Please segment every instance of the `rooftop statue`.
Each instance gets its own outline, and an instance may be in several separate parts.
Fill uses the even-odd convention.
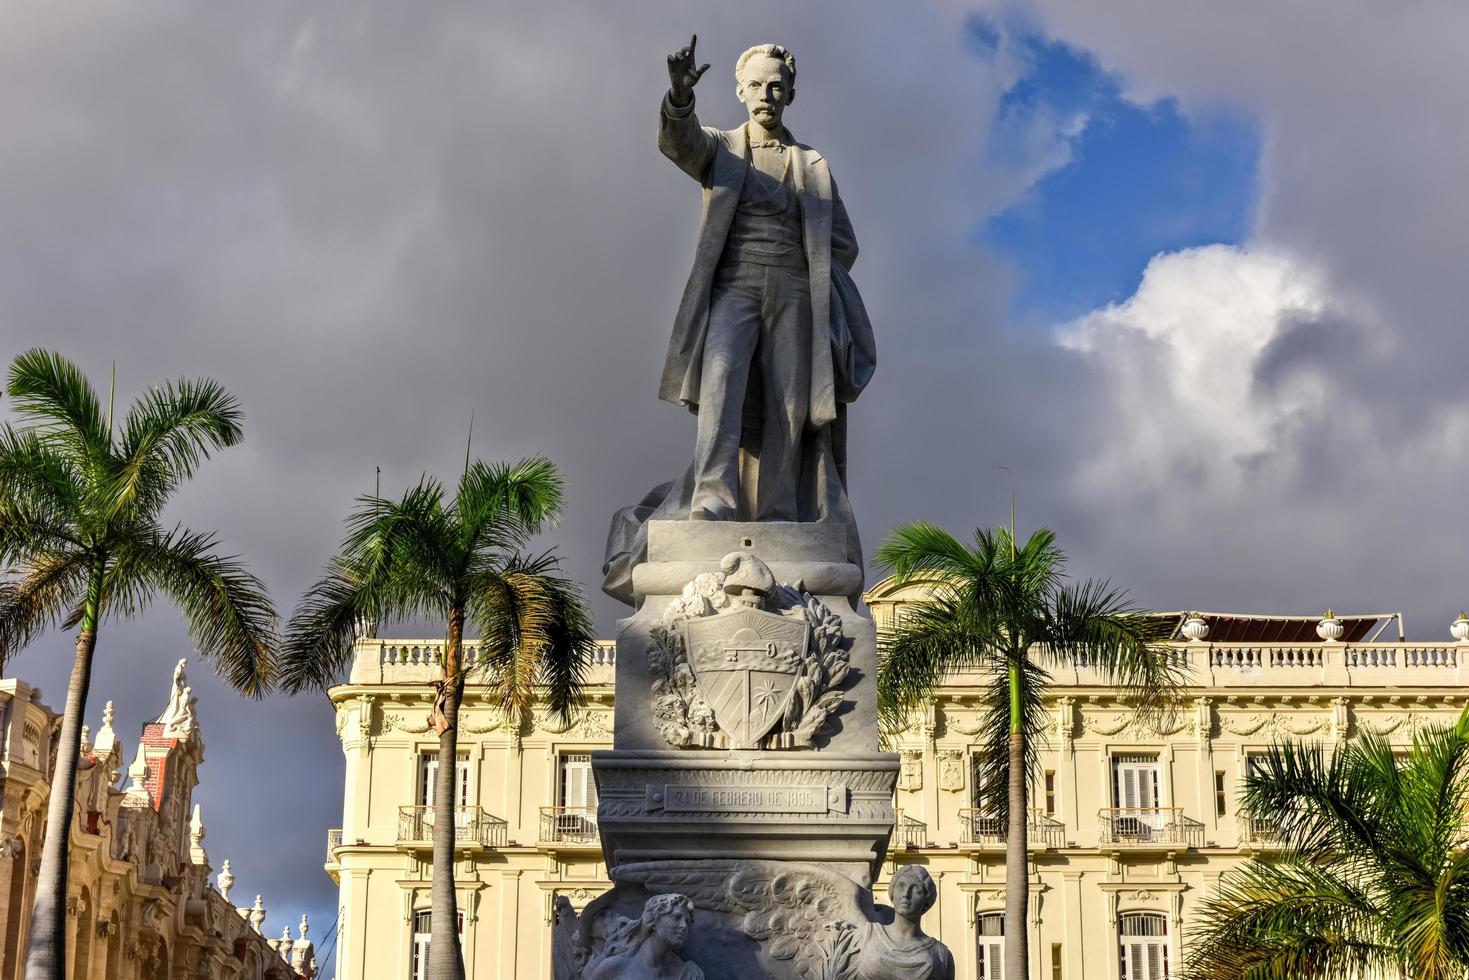
[[[698,416],[694,458],[684,477],[661,485],[615,516],[608,542],[605,591],[631,602],[630,572],[646,552],[645,523],[649,520],[833,521],[847,528],[849,560],[861,564],[860,545],[845,486],[845,406],[859,395],[872,376],[876,358],[871,324],[849,271],[858,254],[855,235],[825,159],[818,151],[795,140],[783,120],[795,94],[796,62],[790,50],[765,43],[745,51],[735,64],[736,95],[748,111],[747,122],[729,131],[703,127],[695,112],[694,88],[710,66],[697,66],[696,39],[668,58],[669,88],[661,104],[658,143],[661,152],[703,187],[703,212],[693,266],[677,311],[658,397],[687,407]]]

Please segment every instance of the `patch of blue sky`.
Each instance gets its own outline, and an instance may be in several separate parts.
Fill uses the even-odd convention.
[[[1028,165],[1046,170],[1016,203],[985,221],[975,232],[975,240],[998,250],[1018,264],[1019,280],[1014,301],[1017,312],[1056,322],[1132,295],[1149,260],[1156,254],[1212,243],[1240,244],[1248,238],[1256,198],[1260,136],[1252,119],[1225,108],[1183,113],[1171,98],[1143,106],[1124,98],[1119,78],[1102,70],[1090,54],[1034,33],[1004,32],[986,20],[974,19],[967,39],[974,56],[992,61],[1002,43],[1021,65],[1018,79],[1003,97],[989,151],[994,164],[1010,167]]]

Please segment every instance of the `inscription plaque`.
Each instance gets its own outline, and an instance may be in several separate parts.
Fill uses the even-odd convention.
[[[647,789],[647,806],[649,810],[663,810],[671,812],[707,812],[737,814],[783,813],[827,813],[831,811],[846,811],[846,787],[757,785],[705,786],[681,784],[665,784],[661,787],[653,786]]]

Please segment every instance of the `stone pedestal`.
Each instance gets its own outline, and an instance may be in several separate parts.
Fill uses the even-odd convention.
[[[579,923],[581,957],[591,970],[618,945],[617,923],[632,936],[632,922],[651,895],[678,893],[693,901],[691,932],[682,955],[709,977],[803,977],[811,965],[796,949],[815,950],[816,933],[834,920],[864,924],[874,916],[869,889],[886,852],[894,821],[892,799],[899,768],[898,755],[878,752],[875,627],[851,605],[861,586],[862,569],[846,561],[845,529],[823,524],[656,521],[648,526],[648,560],[633,570],[637,611],[619,624],[614,749],[592,754],[599,799],[598,824],[609,871],[617,887],[588,906]]]

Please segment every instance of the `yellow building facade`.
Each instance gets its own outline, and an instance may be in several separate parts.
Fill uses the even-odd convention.
[[[1252,756],[1283,737],[1339,743],[1367,730],[1406,745],[1419,727],[1455,720],[1468,703],[1469,621],[1455,622],[1452,643],[1405,643],[1392,617],[1287,618],[1177,615],[1170,653],[1188,670],[1189,686],[1171,719],[1154,726],[1140,720],[1128,700],[1087,667],[1055,671],[1041,770],[1031,792],[1031,980],[1160,980],[1177,975],[1195,911],[1221,873],[1272,845],[1271,827],[1237,813],[1238,796]],[[457,874],[465,965],[475,978],[550,978],[553,905],[563,895],[577,910],[610,886],[598,842],[590,752],[611,747],[616,649],[601,645],[582,712],[566,725],[542,711],[508,722],[471,686],[461,712]],[[346,761],[343,827],[328,834],[326,869],[340,887],[337,976],[340,980],[419,979],[426,959],[431,868],[426,813],[437,741],[426,722],[441,641],[359,639],[349,681],[330,691]],[[975,803],[974,765],[984,678],[951,676],[923,715],[886,737],[901,759],[897,819],[878,892],[900,864],[922,863],[939,885],[939,898],[923,925],[952,949],[960,980],[1003,980],[1004,828]],[[924,589],[883,582],[864,596],[880,630]]]

